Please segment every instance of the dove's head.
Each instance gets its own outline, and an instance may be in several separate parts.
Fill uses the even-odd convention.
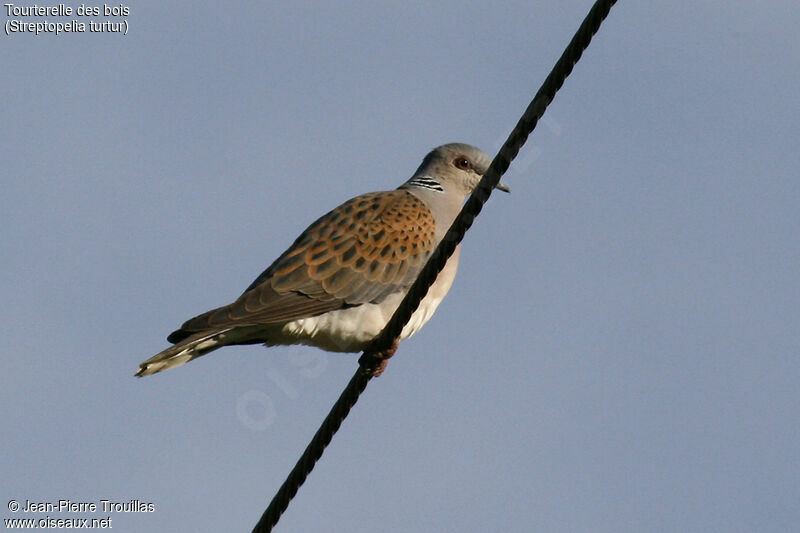
[[[485,152],[471,145],[460,143],[452,143],[437,147],[427,154],[420,166],[406,185],[456,193],[465,198],[475,187],[491,163],[491,159]],[[500,182],[496,188],[509,193],[508,187]]]

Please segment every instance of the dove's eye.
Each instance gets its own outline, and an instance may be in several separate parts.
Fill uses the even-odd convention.
[[[453,161],[453,163],[456,167],[462,170],[471,170],[471,163],[466,157],[460,156]]]

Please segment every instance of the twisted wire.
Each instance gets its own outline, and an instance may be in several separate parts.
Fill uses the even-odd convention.
[[[385,327],[359,359],[359,367],[265,511],[252,532],[259,533],[271,531],[317,462],[376,371],[382,369],[393,352],[400,334],[455,249],[482,209],[501,177],[505,173],[552,100],[589,44],[616,0],[597,0],[516,125],[438,246]]]

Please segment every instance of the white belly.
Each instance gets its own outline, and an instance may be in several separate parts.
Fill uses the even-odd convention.
[[[267,345],[305,344],[336,352],[355,352],[362,351],[370,341],[378,335],[388,322],[406,293],[397,293],[377,304],[369,303],[349,308],[329,312],[313,317],[296,320],[285,324],[279,331],[272,334]],[[457,269],[459,251],[458,247],[402,331],[400,339],[408,338],[421,328],[432,316],[451,286]]]

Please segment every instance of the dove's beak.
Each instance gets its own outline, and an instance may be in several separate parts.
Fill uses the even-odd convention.
[[[497,189],[507,193],[510,193],[510,188],[506,185],[504,183],[500,182],[495,187],[495,189]]]

